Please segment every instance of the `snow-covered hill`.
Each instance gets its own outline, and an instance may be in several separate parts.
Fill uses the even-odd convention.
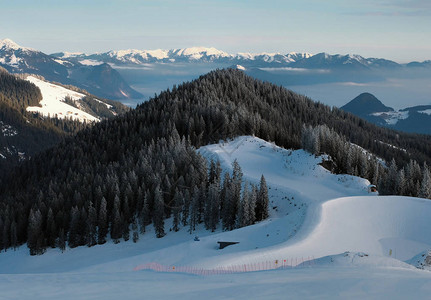
[[[414,258],[431,248],[431,237],[427,234],[430,230],[431,200],[405,197],[383,197],[367,194],[368,181],[357,177],[332,174],[319,165],[322,159],[301,150],[287,150],[255,137],[245,136],[230,141],[203,147],[198,150],[206,158],[219,160],[224,171],[230,171],[233,160],[238,159],[247,182],[257,183],[262,173],[267,180],[271,204],[269,219],[254,225],[228,232],[218,231],[211,233],[200,227],[192,236],[183,228],[178,233],[170,232],[162,239],[156,239],[151,226],[135,245],[132,241],[85,248],[66,249],[63,254],[57,249],[49,249],[45,255],[30,257],[26,247],[0,254],[0,286],[3,296],[24,299],[41,296],[47,299],[58,297],[69,299],[78,297],[112,299],[120,297],[135,299],[144,297],[192,299],[215,299],[221,297],[239,299],[278,299],[287,297],[352,298],[424,297],[429,295],[430,272],[419,270],[404,261]],[[138,266],[152,262],[168,266],[192,267],[213,270],[234,265],[257,266],[264,262],[285,259],[289,268],[255,273],[244,273],[206,276],[177,273],[156,273],[152,271],[133,271]],[[220,250],[216,241],[235,241],[240,243]],[[200,241],[194,241],[195,234],[199,236]],[[18,289],[25,283],[26,290]]]
[[[27,107],[27,111],[34,112],[38,112],[45,116],[56,117],[60,119],[68,118],[69,119],[78,120],[82,122],[88,122],[99,121],[99,119],[85,112],[78,108],[64,102],[67,96],[79,106],[79,100],[86,96],[85,95],[48,82],[44,81],[33,76],[28,76],[27,80],[38,86],[41,91],[43,98],[40,103],[41,107],[35,106],[31,107]]]

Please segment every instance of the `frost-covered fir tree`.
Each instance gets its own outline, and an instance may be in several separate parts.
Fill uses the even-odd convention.
[[[100,244],[104,244],[106,241],[106,236],[108,232],[108,228],[107,207],[107,202],[106,200],[103,196],[102,198],[99,210],[98,223],[98,228],[97,243]]]
[[[123,223],[121,214],[120,209],[121,206],[119,198],[117,194],[114,199],[113,214],[113,219],[111,223],[111,239],[113,240],[115,244],[119,243],[123,232]]]
[[[424,198],[431,199],[431,177],[429,168],[428,168],[425,163],[423,170],[423,178],[421,184],[419,195],[417,195],[421,198]]]
[[[257,196],[256,205],[256,220],[259,221],[266,219],[269,215],[268,207],[269,205],[269,201],[268,190],[265,178],[263,175],[261,177],[259,189]]]
[[[195,186],[192,193],[190,209],[189,216],[189,233],[192,234],[192,232],[196,230],[196,227],[198,223],[198,217],[199,197],[199,193],[200,195],[199,189]]]
[[[217,225],[219,222],[220,217],[219,213],[220,205],[220,188],[218,183],[214,182],[209,185],[208,190],[208,198],[209,202],[208,209],[206,212],[207,216],[206,218],[207,220],[206,227],[213,232],[214,232],[217,227]]]
[[[164,226],[164,202],[162,193],[159,186],[157,185],[154,192],[154,204],[153,223],[154,227],[157,238],[161,238],[165,235]]]
[[[86,223],[87,227],[87,236],[86,238],[87,242],[87,246],[91,247],[97,243],[97,215],[95,207],[94,207],[92,202],[90,201],[88,209],[87,219]]]
[[[181,219],[181,215],[180,215],[182,207],[184,203],[184,197],[182,193],[176,187],[175,191],[174,200],[174,206],[172,210],[173,214],[173,225],[172,229],[176,232],[179,231]]]

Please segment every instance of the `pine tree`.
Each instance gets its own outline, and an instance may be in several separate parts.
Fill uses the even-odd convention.
[[[154,196],[154,206],[155,204],[153,219],[153,223],[155,230],[157,238],[161,238],[165,235],[164,226],[164,205],[162,193],[159,186],[158,185],[155,189]]]
[[[66,240],[64,230],[62,227],[59,232],[59,235],[57,245],[59,247],[62,252],[63,253],[66,248]]]
[[[430,172],[427,166],[425,165],[424,164],[423,173],[423,178],[421,183],[420,192],[418,196],[421,198],[424,198],[431,199],[431,177]]]
[[[138,222],[135,216],[133,219],[132,228],[133,234],[132,239],[135,244],[139,239],[138,224]]]
[[[250,225],[254,224],[256,221],[256,206],[258,191],[256,186],[252,184],[251,189],[249,202],[249,206],[248,208],[249,212],[248,212],[250,220]]]
[[[3,229],[0,233],[3,237],[2,239],[3,241],[5,252],[10,246],[10,220],[8,215],[5,216],[5,217]]]
[[[179,231],[179,227],[181,219],[181,215],[180,215],[184,201],[184,197],[182,193],[176,188],[175,190],[174,201],[174,208],[172,209],[173,211],[174,216],[173,217],[173,228],[172,228],[175,232]]]
[[[143,206],[141,211],[139,215],[139,220],[140,230],[141,234],[144,234],[146,230],[146,225],[150,223],[151,221],[151,217],[149,205],[149,198],[148,200],[149,195],[149,191],[146,191],[144,195]]]
[[[89,248],[97,243],[97,215],[95,207],[94,207],[92,202],[90,201],[88,209],[87,220],[86,219],[87,231],[86,243]]]
[[[401,169],[398,175],[397,182],[397,194],[400,195],[405,195],[406,188],[407,182],[406,184],[406,179],[404,169]]]
[[[18,245],[17,230],[17,224],[14,219],[11,224],[10,231],[10,246],[13,247],[13,248],[15,251]],[[1,229],[1,225],[0,227]]]
[[[229,186],[230,191],[225,191],[229,196],[226,195],[226,201],[229,200],[226,204],[227,206],[226,215],[223,216],[226,220],[223,220],[227,230],[232,230],[235,228],[237,216],[238,211],[241,199],[242,175],[243,177],[242,171],[237,160],[235,160],[232,165],[233,170],[231,182]]]
[[[236,222],[236,227],[239,228],[247,226],[250,224],[250,220],[249,209],[250,204],[249,200],[248,183],[245,183],[242,196],[239,207]]]
[[[258,193],[256,203],[256,220],[259,221],[266,219],[269,215],[268,209],[269,203],[268,191],[265,178],[263,175],[261,177],[259,190]]]
[[[396,163],[394,159],[392,159],[391,164],[390,164],[388,173],[387,180],[385,185],[387,190],[387,193],[392,194],[396,194],[397,188],[398,169]]]
[[[106,242],[106,238],[108,231],[107,207],[107,202],[106,200],[103,196],[102,198],[99,210],[98,221],[98,226],[97,243],[99,244],[103,244]]]
[[[129,240],[130,236],[130,223],[131,219],[130,215],[129,206],[128,196],[125,196],[124,199],[123,203],[122,218],[122,224],[123,222],[122,229],[122,235],[124,240],[127,241]]]
[[[221,215],[223,226],[223,230],[228,230],[229,226],[230,210],[231,196],[232,198],[231,191],[231,178],[228,172],[226,172],[224,176],[223,185],[223,187],[221,191]]]
[[[200,195],[199,189],[195,186],[193,190],[190,208],[189,219],[189,233],[192,234],[192,232],[196,230],[196,226],[198,223],[198,217],[199,197],[199,193]]]
[[[123,231],[123,222],[120,210],[121,205],[120,202],[118,195],[116,195],[114,199],[114,203],[113,210],[112,215],[113,213],[113,218],[111,224],[111,238],[114,242],[116,244],[120,242],[119,239],[121,238]]]
[[[68,242],[70,248],[73,248],[79,246],[82,232],[79,230],[80,226],[80,213],[79,209],[75,206],[76,207],[72,207],[70,219],[69,231]]]
[[[208,190],[208,197],[207,195],[208,203],[208,207],[206,213],[206,221],[207,219],[206,227],[213,232],[215,231],[219,222],[220,218],[219,212],[220,202],[220,190],[219,186],[217,182],[214,182],[209,185]]]
[[[182,207],[181,218],[182,216],[182,224],[184,227],[188,225],[189,213],[190,212],[191,198],[189,190],[190,189],[186,189],[184,193],[184,203]]]

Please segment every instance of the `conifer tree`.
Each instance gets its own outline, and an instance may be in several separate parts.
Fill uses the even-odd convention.
[[[106,200],[103,196],[102,198],[99,210],[98,221],[98,226],[97,243],[99,244],[103,244],[106,242],[106,238],[108,231],[107,207],[107,202]]]
[[[256,220],[259,221],[263,220],[269,217],[269,213],[268,209],[269,203],[268,191],[267,187],[265,177],[262,175],[261,177],[259,190],[258,193],[256,203]]]
[[[179,231],[179,228],[181,220],[181,215],[180,215],[182,207],[184,201],[184,197],[182,193],[176,187],[175,191],[174,200],[173,215],[173,228],[172,228],[175,232]]]
[[[258,192],[257,187],[253,184],[251,187],[250,197],[249,202],[249,206],[248,208],[249,212],[248,212],[250,220],[250,225],[254,224],[256,221],[256,205]]]
[[[86,221],[87,229],[87,233],[86,242],[88,247],[94,246],[97,242],[97,215],[95,207],[94,207],[92,202],[90,201],[88,209],[87,219]]]
[[[428,168],[425,163],[423,170],[423,178],[421,183],[420,192],[418,196],[421,198],[424,198],[431,199],[431,177],[430,172]]]
[[[155,209],[154,207],[153,223],[155,230],[157,238],[161,238],[165,235],[164,226],[164,202],[163,198],[162,193],[159,186],[157,185],[154,192],[154,203]]]
[[[198,223],[198,218],[199,196],[200,193],[198,188],[195,186],[193,190],[190,208],[189,217],[189,233],[192,234],[192,232],[196,230],[196,227]]]
[[[133,233],[132,235],[132,239],[135,244],[139,239],[138,224],[137,218],[135,217],[133,218],[132,229]]]
[[[120,209],[121,206],[119,198],[117,194],[114,199],[114,203],[113,210],[112,215],[113,213],[113,217],[111,225],[111,237],[115,244],[120,243],[119,239],[121,238],[123,231],[123,223],[121,214]]]

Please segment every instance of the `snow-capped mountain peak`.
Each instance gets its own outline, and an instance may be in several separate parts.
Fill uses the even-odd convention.
[[[0,48],[5,48],[15,50],[19,50],[17,49],[23,48],[10,39],[6,38],[7,39],[0,40]]]
[[[176,56],[188,57],[192,59],[200,59],[204,56],[226,57],[230,57],[231,55],[223,51],[217,49],[213,47],[208,48],[204,47],[189,47],[191,48],[176,49],[172,51]]]
[[[23,47],[19,45],[12,40],[8,38],[1,40],[0,41],[0,50],[5,51],[15,51],[19,50],[24,51],[37,51],[35,50],[27,47]]]

